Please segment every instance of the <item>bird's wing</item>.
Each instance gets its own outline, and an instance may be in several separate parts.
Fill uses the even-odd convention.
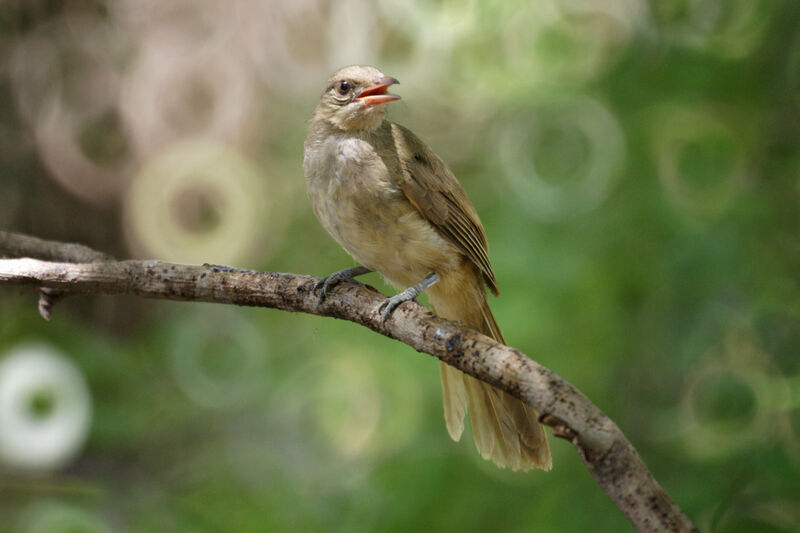
[[[400,162],[401,170],[398,185],[408,199],[421,215],[435,227],[439,233],[459,247],[470,260],[481,269],[484,279],[493,294],[498,295],[497,281],[488,257],[488,246],[485,232],[475,209],[457,179],[442,160],[416,136],[410,130],[391,122],[392,137]]]

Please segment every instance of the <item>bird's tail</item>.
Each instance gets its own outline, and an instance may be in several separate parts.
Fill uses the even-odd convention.
[[[445,421],[451,438],[459,441],[464,428],[464,417],[468,409],[470,414],[475,445],[482,457],[493,462],[502,468],[509,467],[514,471],[535,468],[549,470],[552,464],[548,442],[535,410],[518,399],[441,362],[441,375]],[[474,266],[466,262],[461,270],[440,278],[440,282],[428,289],[428,299],[435,313],[444,318],[461,321],[500,342],[505,342],[488,304],[482,280]]]

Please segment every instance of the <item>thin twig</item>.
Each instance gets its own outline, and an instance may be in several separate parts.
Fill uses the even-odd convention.
[[[554,435],[571,441],[597,482],[640,532],[697,531],[692,524],[654,478],[634,448],[615,424],[570,383],[515,349],[501,344],[468,327],[436,317],[415,302],[403,303],[385,323],[376,310],[384,296],[372,288],[353,282],[344,282],[332,289],[324,301],[320,302],[313,288],[318,278],[294,274],[250,271],[212,265],[194,266],[152,261],[115,261],[107,258],[99,262],[90,249],[80,247],[79,257],[91,260],[74,262],[76,246],[0,232],[0,255],[26,258],[0,259],[0,285],[29,285],[81,293],[111,295],[124,294],[171,300],[198,301],[273,308],[338,318],[355,322],[437,358],[524,401],[542,413],[541,421],[553,428]]]

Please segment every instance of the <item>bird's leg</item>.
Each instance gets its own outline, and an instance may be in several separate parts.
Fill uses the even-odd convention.
[[[372,272],[370,269],[363,266],[356,266],[333,273],[321,279],[315,284],[314,289],[316,291],[321,289],[318,300],[318,304],[321,304],[327,295],[330,289],[342,281],[351,281],[357,276]]]
[[[438,275],[434,272],[427,276],[420,282],[408,288],[392,297],[386,299],[378,306],[378,311],[381,311],[381,317],[383,321],[387,320],[397,306],[407,301],[414,300],[427,289],[439,281]]]

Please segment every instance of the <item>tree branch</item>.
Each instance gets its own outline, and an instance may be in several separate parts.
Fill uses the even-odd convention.
[[[541,421],[553,428],[554,435],[570,441],[597,482],[640,532],[697,531],[651,474],[635,449],[617,426],[568,381],[513,348],[501,344],[468,327],[436,317],[415,301],[402,304],[385,323],[375,309],[385,297],[373,288],[354,282],[344,282],[335,286],[321,305],[313,288],[318,278],[294,274],[250,271],[212,265],[192,266],[153,261],[118,261],[84,246],[47,241],[0,231],[0,255],[15,259],[0,259],[0,285],[28,285],[75,293],[112,295],[123,294],[171,300],[198,301],[264,307],[338,318],[355,322],[437,358],[524,401],[542,413]]]
[[[0,257],[27,257],[41,259],[47,261],[59,261],[75,263],[113,261],[113,257],[79,244],[48,241],[29,236],[0,231]],[[56,302],[67,296],[68,292],[48,287],[41,287],[39,291],[38,311],[45,320],[50,320],[53,308]]]

